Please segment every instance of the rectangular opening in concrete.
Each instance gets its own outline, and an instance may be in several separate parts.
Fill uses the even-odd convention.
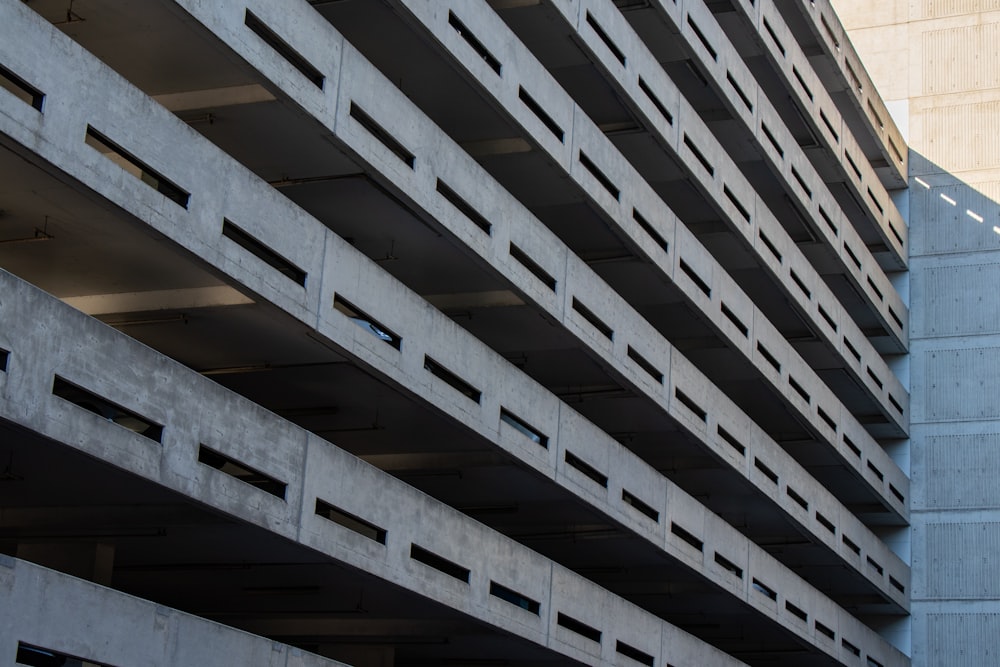
[[[0,66],[0,87],[6,90],[22,101],[28,104],[38,111],[42,112],[45,95],[40,91],[32,86],[5,67]]]
[[[170,200],[185,208],[189,205],[190,194],[154,170],[130,153],[125,150],[89,125],[86,131],[85,142],[108,159],[124,169],[129,173]]]
[[[818,511],[815,514],[817,522],[832,534],[836,534],[836,528],[832,521],[831,521]]]
[[[808,622],[808,615],[802,608],[787,600],[785,602],[785,609],[789,612],[794,616],[798,618],[804,622]]]
[[[756,344],[757,350],[765,361],[773,367],[776,371],[780,373],[781,367],[780,363],[762,343],[759,340]]]
[[[519,86],[519,98],[525,105],[546,127],[560,142],[564,142],[564,131],[555,121],[523,87]]]
[[[477,403],[480,403],[481,397],[481,391],[442,366],[437,362],[425,355],[424,364],[424,368],[433,375],[447,384],[463,395]]]
[[[740,332],[744,337],[748,337],[748,328],[724,302],[720,302],[720,309],[722,313]]]
[[[762,21],[762,22],[766,32],[779,51],[783,58],[786,54],[784,46],[778,38],[772,26],[765,16]]]
[[[341,509],[317,497],[315,508],[315,514],[381,544],[386,544],[387,531],[375,525]]]
[[[690,546],[703,553],[703,547],[704,545],[702,540],[675,522],[671,522],[671,533]]]
[[[651,377],[657,382],[662,384],[663,380],[663,373],[642,356],[633,348],[629,345],[627,348],[627,356]]]
[[[509,411],[505,408],[501,408],[500,420],[543,447],[547,448],[549,437],[542,433],[537,429]]]
[[[814,98],[811,90],[806,83],[801,73],[796,66],[793,66],[792,71],[795,78],[801,88],[806,95],[809,101],[812,102]]]
[[[756,578],[752,578],[752,588],[757,592],[763,595],[773,601],[777,601],[777,595],[776,591]]]
[[[798,171],[795,167],[791,167],[791,173],[796,182],[806,195],[808,199],[812,199],[812,190],[807,184],[804,178]]]
[[[830,415],[821,407],[817,405],[817,413],[820,418],[831,430],[836,431],[836,423]]]
[[[557,624],[581,636],[597,643],[601,642],[602,635],[601,631],[583,623],[561,612],[557,612]]]
[[[779,263],[781,263],[783,259],[781,254],[768,236],[760,229],[758,229],[758,237],[771,254],[776,258]]]
[[[297,284],[304,287],[306,283],[307,273],[277,253],[265,244],[237,226],[227,219],[223,219],[223,236],[231,240]]]
[[[720,425],[717,425],[717,432],[720,437],[741,456],[745,456],[746,448],[738,439],[727,430]]]
[[[577,312],[589,323],[608,339],[613,340],[614,333],[613,329],[599,318],[587,307],[575,297],[572,300],[572,308]]]
[[[794,377],[790,376],[788,377],[789,386],[807,403],[810,403],[811,399],[810,395],[798,381]]]
[[[640,89],[647,97],[657,110],[663,117],[669,125],[673,125],[673,116],[659,98],[652,90],[646,81],[640,76],[638,79],[638,84]]]
[[[758,457],[754,457],[754,466],[766,477],[773,483],[776,485],[779,483],[779,476],[772,470]]]
[[[491,234],[492,224],[454,191],[449,185],[440,179],[437,179],[436,186],[436,190],[450,203],[482,231],[489,235]]]
[[[706,296],[711,297],[711,288],[695,271],[683,258],[679,260],[679,267],[682,271],[698,288]]]
[[[576,455],[567,450],[564,454],[564,459],[567,465],[577,470],[602,487],[607,488],[608,484],[608,476],[586,462]]]
[[[540,603],[522,594],[492,581],[490,583],[490,594],[513,605],[536,615],[540,615]]]
[[[464,40],[483,60],[497,75],[501,74],[502,67],[500,62],[464,24],[450,9],[449,11],[448,22]]]
[[[811,299],[811,292],[805,284],[801,278],[795,271],[794,269],[789,269],[790,276],[792,280],[804,295],[807,299]]]
[[[465,583],[469,583],[470,573],[469,569],[457,564],[411,542],[410,558],[441,572],[447,575]]]
[[[814,621],[814,626],[817,631],[831,640],[835,640],[835,633],[833,629],[818,621]]]
[[[845,337],[843,340],[845,348],[851,356],[855,358],[856,361],[860,362],[861,357],[860,353],[850,341],[850,340]]]
[[[393,332],[381,323],[348,301],[342,298],[339,294],[334,294],[334,309],[341,313],[366,332],[398,350],[401,349],[402,338]]]
[[[884,480],[884,475],[881,470],[877,467],[876,467],[870,460],[866,462],[867,467],[876,477],[880,482]]]
[[[581,150],[578,154],[580,162],[613,198],[618,200],[620,196],[620,190],[603,171],[600,170],[587,154]]]
[[[547,287],[552,291],[556,291],[557,281],[525,252],[512,242],[509,245],[509,252],[511,256],[527,269]]]
[[[846,535],[842,535],[842,541],[845,546],[851,551],[857,555],[860,555],[861,551],[859,546],[851,539]]]
[[[884,568],[876,561],[870,556],[866,556],[867,565],[877,572],[880,576],[884,575]]]
[[[624,66],[626,62],[626,58],[624,54],[618,46],[614,42],[589,11],[586,12],[586,21],[620,64]]]
[[[818,205],[818,209],[820,216],[831,231],[833,232],[834,236],[839,236],[839,230],[827,212],[822,205]]]
[[[58,651],[24,643],[19,641],[15,658],[16,664],[34,667],[113,667],[112,665],[78,657]]]
[[[797,504],[804,509],[808,511],[809,507],[809,504],[807,500],[795,490],[790,486],[786,486],[786,492],[789,498],[790,498]]]
[[[845,150],[844,156],[848,164],[855,176],[859,182],[862,180],[862,174],[859,168],[855,162],[850,155]]]
[[[0,372],[6,372],[8,368],[8,363],[10,355],[9,351],[4,349],[0,349]]]
[[[685,393],[678,388],[675,388],[674,394],[676,399],[703,422],[707,421],[707,412]]]
[[[683,137],[683,144],[689,149],[693,155],[708,173],[710,176],[714,176],[714,167],[686,132]]]
[[[751,223],[751,217],[749,212],[743,204],[729,188],[726,184],[723,188],[724,194],[737,210],[746,223]]]
[[[743,577],[743,569],[719,553],[715,551],[714,558],[715,563],[741,580]]]
[[[854,655],[860,657],[861,653],[859,648],[850,642],[843,638],[841,642],[842,647],[850,653]]]
[[[731,71],[727,70],[727,80],[747,109],[748,111],[753,112],[753,105],[751,101],[735,79],[732,74]]]
[[[359,105],[352,101],[350,105],[349,115],[405,164],[413,170],[415,162],[415,156],[393,136],[379,124]]]
[[[102,418],[158,443],[162,441],[163,426],[137,413],[127,409],[100,396],[65,380],[58,376],[54,376],[52,394],[77,406],[98,415]]]
[[[296,50],[292,47],[260,19],[247,8],[244,21],[246,27],[257,35],[277,53],[317,87],[323,89],[325,76]]]
[[[198,462],[221,472],[278,498],[285,500],[287,484],[271,476],[261,472],[229,456],[201,444],[199,447]]]
[[[645,516],[655,522],[659,523],[659,512],[649,505],[627,490],[623,488],[622,493],[622,499],[624,503],[632,507]]]
[[[822,318],[834,332],[838,331],[837,325],[830,314],[826,310],[821,304],[818,304],[818,312]]]
[[[767,140],[777,152],[780,158],[784,158],[784,152],[781,146],[766,123],[762,121],[761,124],[761,129]]]
[[[616,644],[616,652],[639,663],[650,667],[654,667],[655,661],[655,657],[617,639]]]
[[[655,229],[649,221],[634,208],[632,210],[632,217],[635,221],[651,239],[665,251],[669,251],[669,244]]]
[[[884,296],[881,290],[877,286],[870,275],[866,277],[867,283],[869,287],[880,303],[884,300]]]
[[[827,130],[830,134],[832,138],[834,143],[839,143],[839,136],[825,112],[821,109],[819,113],[820,114],[820,118]]]
[[[704,47],[714,62],[718,60],[718,55],[706,36],[696,22],[688,14],[687,22],[698,39]]]

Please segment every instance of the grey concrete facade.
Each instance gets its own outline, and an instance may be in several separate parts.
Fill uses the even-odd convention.
[[[995,406],[997,332],[996,275],[1000,234],[996,113],[1000,90],[1000,65],[996,37],[1000,32],[1000,13],[995,2],[890,2],[873,12],[857,3],[837,2],[846,27],[900,125],[908,131],[910,187],[908,201],[912,241],[910,270],[912,430],[912,653],[914,665],[977,665],[997,662],[994,634],[1000,606],[996,536],[997,413]],[[907,48],[889,50],[885,45],[906,43]]]
[[[0,240],[0,415],[10,488],[0,552],[65,572],[56,584],[125,611],[137,595],[215,633],[216,622],[248,632],[246,664],[311,664],[298,647],[346,664],[683,665],[910,665],[905,637],[912,592],[905,532],[912,502],[904,455],[912,409],[896,356],[909,347],[910,316],[896,271],[906,265],[907,232],[886,190],[897,185],[870,145],[895,131],[852,128],[837,96],[821,99],[810,122],[836,122],[836,143],[808,151],[792,108],[747,49],[760,37],[733,38],[741,17],[718,3],[510,2],[156,0],[140,5],[104,0],[76,4],[0,1],[0,170],[4,233]],[[123,662],[96,636],[44,647],[86,660]],[[808,83],[816,77],[809,59],[789,47],[784,54]],[[795,14],[769,4],[772,32]],[[149,664],[181,664],[188,659],[166,652]]]

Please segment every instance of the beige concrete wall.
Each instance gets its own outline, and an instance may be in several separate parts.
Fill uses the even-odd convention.
[[[911,232],[911,473],[913,664],[957,666],[995,664],[996,619],[1000,617],[1000,556],[997,517],[996,471],[1000,464],[1000,413],[996,409],[996,393],[1000,386],[1000,308],[995,277],[1000,269],[1000,4],[995,0],[894,0],[877,4],[861,0],[840,0],[835,4],[870,72],[903,127],[908,128],[910,155],[909,221]]]

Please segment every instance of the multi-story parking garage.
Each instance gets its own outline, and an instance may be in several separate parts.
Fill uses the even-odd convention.
[[[791,2],[675,0],[75,0],[3,0],[0,4],[0,441],[1,661],[30,665],[69,664],[454,665],[909,665],[909,392],[898,372],[908,348],[908,228],[895,202],[907,182],[907,148],[854,51],[816,49],[816,34],[842,29],[831,11],[811,15]]]

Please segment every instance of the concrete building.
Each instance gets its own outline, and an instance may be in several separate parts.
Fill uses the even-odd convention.
[[[951,161],[925,148],[979,107],[895,125],[905,96],[911,113],[967,102],[910,87],[881,98],[836,15],[826,2],[658,0],[0,0],[0,639],[0,662],[30,665],[586,665],[727,666],[989,664],[992,647],[978,635],[996,621],[994,451],[979,422],[996,420],[990,350],[999,330],[995,290],[976,291],[994,272],[996,207],[964,182],[963,167],[990,181],[985,138]],[[917,30],[902,1],[875,13],[858,43],[888,45],[879,31]],[[951,200],[961,234],[936,225],[937,195]],[[973,30],[987,44],[986,22],[948,16],[946,28]],[[997,104],[985,91],[968,104]],[[915,481],[909,480],[911,423]]]

